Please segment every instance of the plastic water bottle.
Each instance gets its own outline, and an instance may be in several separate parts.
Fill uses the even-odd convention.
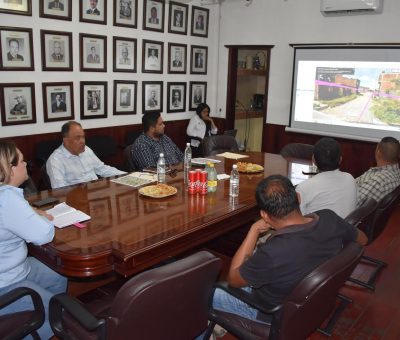
[[[216,192],[217,190],[217,173],[213,163],[208,163],[208,166],[206,170],[208,174],[207,179],[207,191],[210,192]]]
[[[239,193],[239,175],[236,164],[234,164],[230,175],[230,179],[229,194],[231,197],[238,197]]]
[[[186,143],[186,147],[184,151],[184,183],[187,184],[188,184],[189,180],[188,181],[189,172],[191,168],[192,151],[191,150],[190,143]]]
[[[163,152],[162,154],[161,152],[157,163],[157,182],[160,183],[165,183],[165,179],[166,165],[164,156]]]

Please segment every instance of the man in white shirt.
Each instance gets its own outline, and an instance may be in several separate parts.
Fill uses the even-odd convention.
[[[296,187],[296,191],[300,194],[300,208],[303,215],[309,214],[324,209],[329,209],[333,211],[343,219],[356,208],[357,196],[357,188],[355,180],[351,174],[339,170],[339,166],[341,162],[341,151],[339,143],[332,138],[324,137],[317,142],[314,147],[313,160],[319,171],[315,176],[301,183]]]
[[[63,144],[54,151],[50,156],[46,164],[46,169],[49,176],[52,188],[56,188],[85,182],[98,179],[98,176],[107,177],[126,173],[113,167],[105,165],[94,153],[89,147],[85,145],[85,135],[84,131],[79,123],[71,120],[63,125],[61,131],[63,139]]]

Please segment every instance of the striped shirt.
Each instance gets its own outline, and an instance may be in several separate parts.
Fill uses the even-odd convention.
[[[132,158],[139,170],[150,167],[156,167],[159,156],[160,153],[164,153],[165,160],[167,165],[177,164],[183,161],[183,154],[172,140],[166,135],[162,135],[159,140],[156,140],[143,133],[136,139],[133,145],[132,150]]]
[[[365,173],[356,179],[356,183],[358,188],[357,203],[358,207],[362,205],[368,198],[373,198],[378,202],[385,196],[394,190],[398,186],[400,185],[400,171],[398,163],[379,167],[374,167],[365,172]]]

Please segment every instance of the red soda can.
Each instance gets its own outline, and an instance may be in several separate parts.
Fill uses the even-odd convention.
[[[205,171],[201,171],[200,176],[200,181],[199,190],[199,194],[204,195],[206,195],[208,191],[207,182],[207,172]]]
[[[196,169],[196,192],[199,193],[200,193],[200,186],[201,188],[200,181],[200,177],[201,169]]]
[[[196,171],[189,171],[188,178],[188,193],[192,195],[197,193],[197,176]]]

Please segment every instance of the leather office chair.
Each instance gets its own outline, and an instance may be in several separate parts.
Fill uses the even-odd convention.
[[[371,244],[383,231],[393,211],[398,205],[400,201],[400,186],[399,186],[377,203],[372,199],[367,200],[364,205],[352,212],[346,219],[349,223],[352,223],[358,226],[360,230],[364,231],[368,239],[368,244]],[[360,285],[371,290],[375,290],[377,277],[380,273],[387,265],[385,262],[375,258],[367,256],[363,256],[361,262],[365,262],[371,264],[375,267],[370,276],[366,281],[359,280],[351,277],[350,276],[349,281]],[[373,202],[375,202],[375,209],[373,206]]]
[[[135,171],[136,170],[136,166],[134,161],[132,157],[132,144],[125,146],[123,153],[123,170],[129,172]]]
[[[135,141],[143,132],[142,130],[137,130],[139,131],[130,131],[126,134],[125,141],[125,146],[132,145]]]
[[[39,190],[47,190],[51,189],[51,182],[47,172],[46,165],[46,163],[45,163],[41,166],[40,173],[39,183],[38,186]]]
[[[99,159],[103,161],[107,159],[109,157],[114,156],[117,152],[117,146],[115,141],[111,136],[105,135],[95,135],[86,138],[86,145],[90,147]]]
[[[19,187],[22,188],[24,193],[24,196],[27,196],[32,194],[36,194],[38,191],[36,185],[30,175],[27,180]]]
[[[280,152],[281,155],[286,158],[289,157],[304,159],[311,160],[312,158],[314,147],[313,145],[300,143],[289,143],[282,148]]]
[[[208,137],[203,139],[203,153],[205,157],[214,155],[225,152],[235,152],[239,151],[238,145],[234,137],[229,135],[216,135]]]
[[[305,339],[318,328],[334,309],[337,296],[339,290],[350,275],[360,259],[364,249],[355,242],[351,242],[338,254],[320,265],[299,282],[283,303],[283,304],[274,308],[269,308],[253,295],[240,289],[230,287],[225,283],[216,285],[257,309],[267,314],[273,314],[271,325],[255,322],[233,314],[211,309],[209,313],[210,322],[205,339],[210,335],[215,324],[219,324],[229,332],[240,339],[277,339],[284,340]],[[335,310],[340,313],[350,301],[346,298],[341,301],[341,307]],[[326,327],[330,332],[338,316],[334,315]]]
[[[62,339],[69,339],[73,336],[78,339],[144,339],[148,340],[169,339],[193,339],[202,333],[207,326],[208,306],[214,283],[221,268],[221,261],[209,252],[201,251],[184,259],[140,273],[125,283],[115,296],[109,296],[103,299],[94,301],[84,306],[75,299],[65,294],[60,294],[53,297],[50,302],[50,324],[56,336]]]
[[[58,140],[44,140],[40,142],[37,143],[35,147],[35,158],[39,163],[40,166],[45,163],[54,150],[59,147],[62,143],[62,141]]]
[[[36,340],[40,340],[40,338],[36,331],[38,329],[43,325],[45,318],[45,312],[41,297],[36,291],[26,287],[21,287],[14,289],[7,293],[0,296],[0,309],[5,307],[26,296],[30,296],[35,309],[2,315],[0,317],[0,338],[6,340],[18,340],[30,335]]]

